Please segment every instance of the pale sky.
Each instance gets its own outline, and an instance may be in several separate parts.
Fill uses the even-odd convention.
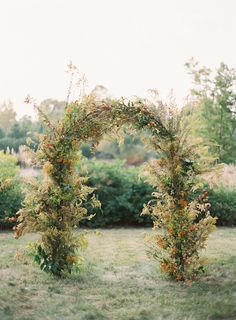
[[[0,0],[0,39],[1,43],[0,60],[0,103],[7,99],[12,99],[19,116],[32,113],[32,108],[22,102],[28,93],[39,101],[48,98],[66,99],[68,84],[68,76],[65,71],[67,63],[72,60],[87,77],[90,89],[98,84],[105,85],[114,96],[130,96],[135,95],[144,96],[149,88],[156,88],[164,98],[173,88],[178,104],[185,97],[192,82],[185,70],[184,64],[189,58],[193,57],[201,63],[213,68],[223,61],[231,67],[236,67],[236,43],[235,39],[236,23],[236,0],[100,0]]]

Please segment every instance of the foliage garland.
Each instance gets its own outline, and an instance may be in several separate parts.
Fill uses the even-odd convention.
[[[57,126],[53,126],[44,114],[41,114],[48,128],[48,134],[42,136],[37,156],[43,164],[43,168],[45,176],[41,183],[33,183],[26,197],[23,209],[19,210],[18,225],[15,231],[17,237],[28,231],[42,231],[42,238],[35,246],[35,260],[43,270],[58,276],[64,276],[71,272],[81,259],[76,251],[86,246],[86,241],[83,234],[75,235],[74,230],[83,218],[91,218],[84,205],[87,200],[94,206],[100,205],[96,198],[92,195],[94,190],[85,185],[87,177],[78,177],[74,167],[78,157],[78,151],[82,143],[89,142],[95,147],[106,132],[116,132],[125,124],[129,124],[136,130],[149,129],[151,143],[155,150],[159,152],[161,158],[148,168],[154,178],[150,182],[158,188],[158,193],[153,194],[158,201],[145,205],[144,212],[150,214],[154,217],[154,226],[163,229],[164,235],[155,234],[153,255],[158,256],[162,269],[177,280],[183,280],[193,277],[201,267],[199,262],[198,249],[204,246],[207,235],[213,228],[215,221],[207,212],[206,197],[202,198],[204,210],[198,206],[197,200],[190,202],[188,196],[195,184],[195,176],[201,173],[196,161],[197,157],[192,148],[187,147],[186,137],[182,133],[179,119],[171,109],[158,108],[139,99],[135,101],[113,100],[98,101],[92,96],[86,96],[80,101],[76,101],[67,105],[64,118]],[[157,253],[158,247],[164,254]]]

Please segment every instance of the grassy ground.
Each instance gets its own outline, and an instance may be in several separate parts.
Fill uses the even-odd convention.
[[[35,239],[37,235],[29,235],[19,240],[14,240],[9,232],[0,234],[0,320],[66,319],[70,320],[129,319],[137,320],[168,319],[215,319],[236,319],[236,229],[220,228],[210,238],[207,249],[203,254],[209,258],[208,272],[199,281],[190,286],[184,284],[171,282],[160,273],[156,263],[147,259],[143,242],[145,229],[125,229],[103,230],[101,236],[89,235],[90,244],[86,254],[87,263],[82,273],[65,280],[57,280],[39,271],[37,267],[26,262],[20,262],[14,258],[17,249],[23,249],[29,241]]]

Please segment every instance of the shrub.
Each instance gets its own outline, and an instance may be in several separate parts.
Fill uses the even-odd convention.
[[[198,196],[204,192],[204,190],[208,190],[208,200],[210,204],[209,210],[212,217],[217,217],[217,226],[236,226],[236,189],[229,187],[223,187],[222,185],[216,186],[217,185],[209,186],[209,184],[204,184],[204,188],[202,188],[191,194],[191,200]]]
[[[85,159],[78,169],[86,171],[89,176],[88,185],[93,188],[96,188],[95,194],[101,203],[101,210],[96,210],[96,214],[94,218],[90,220],[85,220],[82,224],[91,227],[103,227],[123,225],[151,225],[152,222],[150,217],[140,215],[144,203],[149,201],[154,190],[151,186],[145,183],[139,176],[139,169],[135,167],[129,167],[125,166],[124,162],[116,160],[111,162],[99,161],[86,161]]]
[[[211,215],[218,218],[216,223],[221,226],[236,226],[236,165],[225,165],[225,164],[219,168],[222,168],[216,172],[212,172],[204,175],[204,180],[206,183],[206,187],[209,191],[209,201],[211,204]]]
[[[230,188],[219,187],[217,188],[211,189],[209,192],[209,201],[211,204],[211,215],[218,218],[217,223],[218,225],[225,226],[235,226],[236,224],[236,189]]]
[[[87,158],[91,158],[92,156],[91,146],[88,144],[83,144],[81,147],[82,155]]]
[[[18,176],[18,168],[16,165],[17,160],[11,155],[5,154],[2,152],[0,152],[0,224],[1,228],[9,228],[13,226],[14,222],[14,218],[16,213],[21,206],[21,202],[23,198],[22,191],[21,193],[20,179]]]

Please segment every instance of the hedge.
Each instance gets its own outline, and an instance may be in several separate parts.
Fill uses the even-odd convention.
[[[211,204],[211,215],[214,216],[218,217],[217,224],[221,226],[236,226],[236,189],[231,188],[217,187],[217,188],[209,190],[209,201]]]
[[[15,217],[16,212],[20,209],[22,200],[23,200],[23,195],[21,189],[21,185],[22,181],[20,179],[18,175],[19,169],[16,165],[17,160],[11,155],[5,154],[0,150],[0,187],[0,203],[0,229],[10,228],[14,225],[14,221],[9,221],[8,218]]]
[[[123,161],[104,161],[84,160],[78,167],[79,171],[89,176],[88,185],[96,188],[95,193],[101,204],[101,210],[94,211],[92,208],[88,208],[92,214],[96,214],[92,220],[84,220],[82,225],[88,227],[136,226],[150,226],[153,224],[148,216],[140,216],[144,202],[145,204],[151,199],[151,195],[154,190],[151,186],[147,184],[139,177],[139,173],[142,168],[126,166]],[[22,189],[22,182],[18,176],[19,169],[16,165],[16,159],[10,155],[6,155],[0,151],[0,183],[9,178],[11,182],[7,187],[0,191],[0,229],[6,228],[10,228],[15,224],[7,219],[15,216],[16,212],[20,209],[23,198]],[[209,201],[211,204],[211,215],[218,217],[217,224],[220,226],[236,226],[236,189],[221,187],[216,187],[213,189],[207,188],[209,191]]]
[[[144,204],[152,198],[151,195],[154,190],[151,186],[145,183],[139,176],[139,170],[135,167],[128,167],[122,162],[117,160],[108,162],[102,161],[86,161],[80,167],[80,171],[86,171],[89,176],[88,185],[92,187],[96,188],[95,193],[101,204],[101,210],[96,210],[96,215],[93,219],[84,221],[83,226],[96,227],[127,226],[138,226],[151,226],[152,222],[150,218],[146,216],[140,216]],[[94,211],[90,207],[90,212],[95,213]]]

